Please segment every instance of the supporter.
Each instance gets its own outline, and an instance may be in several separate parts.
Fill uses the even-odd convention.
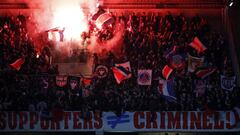
[[[0,75],[0,82],[1,86],[0,91],[0,110],[28,110],[32,111],[37,110],[45,117],[50,118],[50,109],[56,114],[56,110],[84,110],[84,117],[88,117],[90,111],[114,111],[117,115],[126,110],[130,111],[147,110],[151,111],[174,110],[192,111],[201,110],[227,110],[232,109],[239,104],[239,87],[234,88],[231,92],[221,89],[221,84],[220,75],[233,76],[234,74],[228,55],[227,46],[227,42],[222,35],[212,30],[206,19],[198,15],[192,18],[188,18],[183,15],[173,16],[170,12],[165,16],[153,14],[149,16],[145,13],[138,15],[133,13],[128,16],[123,15],[119,16],[115,16],[117,23],[123,20],[125,24],[124,40],[124,57],[119,58],[115,56],[113,52],[109,52],[106,58],[101,58],[100,55],[93,54],[95,66],[100,65],[106,65],[109,69],[109,75],[105,78],[100,78],[94,77],[88,87],[79,84],[79,77],[69,81],[67,86],[59,87],[52,78],[58,74],[57,67],[51,67],[51,51],[47,47],[42,50],[41,54],[37,54],[34,47],[36,45],[29,35],[27,27],[28,21],[32,23],[31,19],[21,15],[17,17],[9,16],[0,18],[0,53],[0,69],[6,76]],[[174,80],[174,89],[176,92],[176,102],[171,102],[167,100],[158,91],[159,84],[158,79],[163,77],[161,72],[164,66],[171,61],[168,55],[172,50],[183,57],[183,63],[184,67],[174,72],[171,78]],[[205,66],[215,67],[216,71],[205,79],[198,78],[194,73],[188,72],[187,54],[196,57],[204,57]],[[129,61],[130,60],[132,76],[130,79],[124,81],[120,84],[116,83],[114,76],[110,69],[114,64]],[[152,85],[144,87],[137,84],[138,69],[153,69],[153,75]],[[200,39],[207,48],[206,52],[200,53],[188,45],[196,36]],[[15,71],[8,65],[19,58],[25,58],[25,62],[19,71]],[[41,73],[44,73],[44,78]],[[57,119],[60,119],[61,114]]]

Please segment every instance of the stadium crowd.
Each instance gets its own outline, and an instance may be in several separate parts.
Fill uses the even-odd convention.
[[[212,30],[206,19],[197,15],[192,18],[188,18],[183,15],[174,16],[169,13],[163,17],[158,14],[147,15],[143,13],[137,15],[133,13],[130,15],[115,16],[116,23],[121,22],[125,23],[125,32],[123,36],[124,42],[123,55],[119,58],[110,52],[107,58],[102,59],[95,54],[95,65],[104,65],[108,67],[108,76],[101,78],[94,76],[91,78],[86,78],[79,76],[58,77],[58,68],[51,66],[51,51],[45,47],[39,55],[34,47],[35,41],[29,36],[28,23],[31,22],[31,18],[20,15],[16,17],[8,16],[0,18],[0,90],[0,111],[8,111],[12,110],[17,111],[23,110],[34,111],[41,111],[45,117],[51,116],[48,114],[55,109],[68,110],[82,110],[86,112],[89,110],[96,111],[113,111],[119,114],[123,111],[131,111],[146,110],[150,111],[177,110],[187,111],[206,110],[230,110],[239,105],[240,89],[234,86],[233,90],[225,90],[221,88],[221,75],[230,77],[235,75],[232,68],[232,63],[228,54],[228,45],[227,41],[222,34]],[[164,78],[161,73],[164,66],[171,63],[171,57],[166,56],[174,49],[174,54],[180,54],[183,59],[181,68],[176,68],[170,77],[174,82],[174,89],[176,93],[176,101],[167,100],[159,90],[159,78]],[[204,67],[216,68],[215,72],[203,79],[196,76],[195,73],[188,71],[188,55],[195,57],[204,57]],[[122,63],[129,61],[131,65],[131,69],[132,77],[125,80],[118,84],[111,69],[116,63]],[[151,85],[143,86],[138,84],[137,80],[138,76],[138,69],[151,69],[153,73]],[[188,45],[197,36],[208,49],[203,52],[199,52]],[[9,66],[12,62],[21,57],[25,60],[19,71],[15,70]],[[201,85],[201,89],[197,87]]]

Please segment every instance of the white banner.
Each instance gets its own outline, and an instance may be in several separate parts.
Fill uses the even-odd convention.
[[[0,132],[24,132],[28,131],[35,132],[48,132],[55,131],[61,132],[65,131],[69,132],[82,131],[95,131],[118,132],[122,132],[161,131],[172,131],[195,132],[217,132],[240,131],[240,109],[236,109],[232,111],[219,111],[211,112],[207,111],[203,112],[189,112],[173,111],[151,112],[147,111],[131,112],[126,112],[118,116],[112,112],[103,112],[102,117],[97,113],[90,112],[88,120],[81,117],[82,113],[77,111],[71,112],[63,112],[62,119],[60,120],[56,120],[52,119],[48,120],[40,118],[39,113],[35,112],[0,112]]]

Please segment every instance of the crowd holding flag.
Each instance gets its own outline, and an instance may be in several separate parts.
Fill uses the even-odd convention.
[[[162,75],[167,81],[169,77],[173,71],[173,69],[167,65],[165,65],[162,71]]]
[[[18,71],[20,70],[25,61],[25,59],[24,58],[20,58],[18,59],[9,65]]]
[[[139,85],[151,85],[152,83],[152,70],[138,70],[138,76],[137,80]]]
[[[160,79],[159,82],[158,90],[160,94],[164,96],[168,101],[176,101],[176,93],[174,89],[174,84],[173,79],[169,80]]]
[[[203,58],[194,57],[189,54],[188,55],[188,70],[189,72],[193,72],[198,68],[202,67],[202,66],[204,62],[204,58],[202,57]]]
[[[199,39],[198,37],[195,37],[191,43],[188,45],[191,46],[193,48],[199,52],[197,53],[199,53],[203,52],[207,49]]]
[[[226,77],[228,76],[221,75],[221,87],[222,89],[232,91],[234,89],[236,80],[236,76]]]

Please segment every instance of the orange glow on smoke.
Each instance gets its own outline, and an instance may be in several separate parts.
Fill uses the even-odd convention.
[[[81,40],[81,33],[88,30],[88,24],[87,19],[83,12],[82,7],[81,9],[80,3],[76,2],[61,1],[57,3],[55,4],[57,4],[53,10],[53,19],[51,24],[51,28],[60,27],[65,28],[64,35],[64,41],[77,41]]]

